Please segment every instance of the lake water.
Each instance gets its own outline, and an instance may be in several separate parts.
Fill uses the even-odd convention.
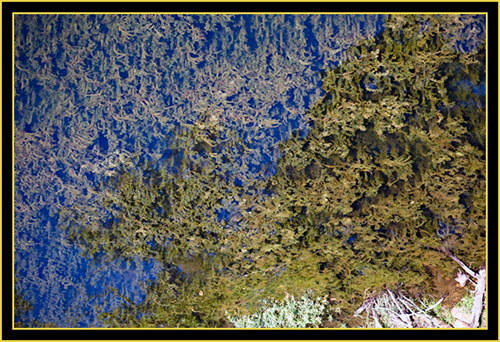
[[[139,302],[144,296],[144,282],[153,279],[161,267],[153,261],[117,261],[105,264],[95,263],[83,257],[80,250],[68,242],[67,233],[58,228],[60,211],[84,200],[91,200],[96,184],[112,175],[134,153],[156,161],[164,158],[173,129],[181,125],[191,125],[202,120],[214,121],[224,130],[235,130],[256,152],[237,161],[232,170],[241,181],[273,174],[279,154],[276,145],[289,137],[291,131],[301,129],[308,134],[304,114],[322,95],[320,70],[336,67],[345,58],[347,49],[358,41],[372,37],[383,29],[385,15],[15,15],[15,28],[15,294],[33,306],[15,319],[26,326],[98,327],[97,312],[118,306],[123,299],[107,289],[114,288],[122,295]],[[475,35],[484,35],[484,19],[478,18]],[[464,38],[460,48],[469,49],[468,38]]]

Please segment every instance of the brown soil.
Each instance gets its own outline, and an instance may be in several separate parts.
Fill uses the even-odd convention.
[[[433,285],[436,292],[436,296],[440,298],[441,297],[446,296],[443,301],[443,305],[450,308],[456,305],[462,298],[468,294],[467,285],[463,288],[459,286],[458,282],[454,279],[454,275],[446,274],[438,269],[432,269],[431,272],[432,273]]]

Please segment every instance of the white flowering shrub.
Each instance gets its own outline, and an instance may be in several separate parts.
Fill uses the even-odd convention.
[[[317,327],[321,324],[323,315],[327,306],[326,300],[320,297],[313,298],[311,293],[306,293],[299,300],[288,294],[283,302],[279,302],[275,300],[263,300],[261,309],[252,315],[248,315],[240,317],[234,317],[228,316],[229,321],[234,324],[236,328],[296,328]]]

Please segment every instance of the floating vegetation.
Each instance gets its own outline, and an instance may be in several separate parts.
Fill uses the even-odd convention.
[[[263,298],[283,299],[286,293],[299,297],[307,291],[334,298],[343,313],[353,312],[367,290],[403,283],[411,290],[419,286],[432,293],[426,268],[436,266],[451,272],[454,265],[437,251],[443,244],[463,260],[477,268],[485,259],[485,97],[484,16],[390,16],[381,32],[384,16],[308,15],[15,15],[15,198],[16,288],[23,296],[23,303],[50,298],[45,307],[23,305],[22,324],[38,321],[64,326],[218,327],[228,325],[226,315],[252,315]],[[100,317],[95,316],[94,304],[99,305]],[[105,294],[106,285],[115,289]],[[319,88],[321,70],[323,91]]]

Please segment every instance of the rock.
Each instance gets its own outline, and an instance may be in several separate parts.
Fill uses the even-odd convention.
[[[472,314],[465,311],[465,309],[456,307],[451,310],[451,315],[457,320],[459,320],[463,322],[468,325],[472,322]]]
[[[459,272],[456,277],[455,279],[460,287],[464,287],[468,279],[467,277],[464,273],[460,272]]]
[[[432,326],[431,324],[430,328],[431,327],[435,326],[433,327],[444,328],[452,328],[454,327],[446,323],[435,317],[433,317],[431,321]]]
[[[470,328],[469,324],[458,319],[454,322],[453,327],[454,328]]]

